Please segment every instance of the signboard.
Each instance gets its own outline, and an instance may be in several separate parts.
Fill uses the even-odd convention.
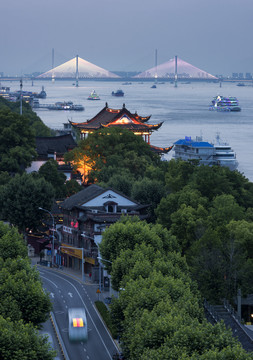
[[[82,249],[73,247],[73,246],[66,244],[62,244],[60,248],[61,252],[79,259],[82,259]],[[84,262],[91,263],[89,264],[95,265],[95,260],[94,258],[86,257],[84,255]]]
[[[80,249],[75,248],[67,244],[62,244],[61,247],[61,252],[66,254],[77,258],[82,259],[82,250]]]

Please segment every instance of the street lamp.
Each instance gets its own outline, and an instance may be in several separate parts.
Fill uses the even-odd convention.
[[[112,262],[102,258],[98,256],[97,257],[99,264],[99,289],[101,293],[101,265],[99,260],[100,260],[111,263],[112,265]]]
[[[45,209],[41,207],[39,207],[39,210],[45,211],[45,212],[49,213],[52,218],[53,226],[53,234],[52,249],[52,266],[54,266],[54,230],[55,232],[54,218],[51,212],[46,209]]]

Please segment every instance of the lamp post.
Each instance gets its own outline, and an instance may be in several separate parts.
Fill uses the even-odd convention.
[[[112,262],[102,258],[98,256],[97,257],[99,264],[99,289],[101,293],[101,265],[99,260],[101,260],[109,263],[112,264]]]
[[[54,266],[54,230],[55,232],[54,218],[51,212],[46,209],[45,209],[41,207],[39,207],[39,209],[48,213],[49,213],[52,218],[53,228],[53,234],[52,249],[52,266]]]

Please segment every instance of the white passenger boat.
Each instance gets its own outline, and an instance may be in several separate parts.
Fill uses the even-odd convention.
[[[236,159],[236,154],[233,150],[229,144],[221,142],[218,134],[214,143],[203,141],[202,137],[196,137],[196,140],[192,140],[191,137],[185,137],[185,139],[180,139],[174,143],[174,153],[173,157],[176,159],[186,160],[184,161],[198,160],[200,165],[206,165],[210,166],[215,165],[226,166],[231,170],[235,170],[238,166],[238,162]]]

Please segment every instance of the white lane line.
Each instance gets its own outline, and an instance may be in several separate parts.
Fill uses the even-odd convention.
[[[43,276],[40,276],[45,279],[51,283],[57,288],[58,288],[58,287],[54,282]]]

